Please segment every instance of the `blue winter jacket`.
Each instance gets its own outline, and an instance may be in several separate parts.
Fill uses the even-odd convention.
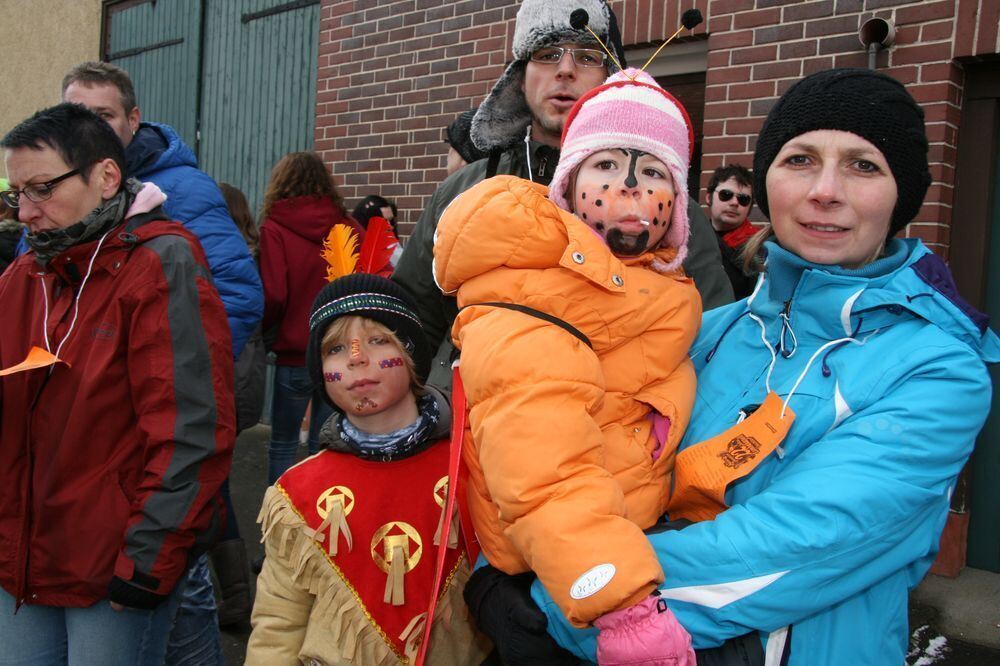
[[[903,664],[908,645],[907,592],[921,581],[935,557],[955,483],[989,411],[992,385],[985,363],[1000,360],[1000,343],[983,316],[960,300],[945,264],[916,240],[894,240],[885,258],[854,271],[810,264],[770,242],[767,269],[755,296],[706,313],[700,334],[691,352],[699,376],[695,410],[681,450],[732,427],[741,411],[763,402],[769,385],[798,415],[784,443],[749,475],[731,485],[725,496],[730,508],[712,521],[649,536],[667,576],[661,591],[698,648],[714,647],[729,638],[757,630],[772,664],[790,647],[790,665]],[[583,659],[595,659],[595,630],[574,631],[536,582],[532,595],[549,616],[551,634]]]
[[[169,217],[180,222],[198,237],[205,252],[215,285],[223,302],[232,334],[234,357],[238,357],[245,343],[260,321],[263,311],[263,289],[256,266],[249,253],[245,240],[232,220],[222,195],[214,180],[197,168],[196,156],[170,126],[144,121],[126,149],[128,176],[155,183],[168,196],[164,208]]]

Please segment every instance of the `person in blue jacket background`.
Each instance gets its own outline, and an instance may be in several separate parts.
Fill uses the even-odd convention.
[[[63,101],[82,104],[106,121],[124,144],[128,175],[141,181],[155,183],[167,197],[163,207],[168,216],[180,222],[198,238],[204,250],[214,283],[223,303],[231,330],[234,360],[239,357],[247,341],[259,324],[263,313],[263,288],[256,265],[215,181],[197,167],[197,157],[170,126],[142,121],[132,81],[127,71],[109,63],[92,61],[78,64],[64,76],[62,87]],[[167,663],[223,663],[215,603],[207,556],[203,553],[190,569],[167,655]],[[232,513],[227,484],[222,492]],[[232,569],[242,565],[240,560],[222,566]]]
[[[128,175],[144,182],[154,182],[168,198],[163,208],[171,218],[180,222],[199,238],[205,252],[215,285],[225,306],[233,339],[234,358],[239,356],[245,343],[259,322],[263,312],[263,293],[259,275],[242,236],[232,220],[220,191],[214,180],[198,168],[196,156],[170,126],[142,121],[131,79],[125,70],[104,62],[84,62],[72,69],[64,78],[62,89],[63,101],[78,103],[88,107],[110,124],[125,146]]]
[[[746,249],[752,255],[762,242],[767,252],[766,269],[750,298],[705,313],[701,331],[690,353],[698,373],[697,403],[680,451],[728,431],[773,392],[796,417],[784,441],[750,473],[730,484],[724,496],[728,509],[713,519],[678,529],[676,524],[648,535],[667,574],[659,593],[699,648],[699,659],[727,641],[749,640],[749,663],[821,666],[904,663],[908,642],[908,591],[920,582],[936,556],[953,489],[989,411],[992,387],[986,364],[1000,360],[1000,342],[985,317],[960,299],[946,265],[917,239],[893,238],[917,214],[930,181],[922,110],[897,80],[870,70],[838,69],[810,75],[792,87],[771,110],[760,133],[754,160],[754,190],[770,223]],[[483,571],[481,591],[471,579],[466,594],[488,608],[486,633],[536,638],[541,626],[580,659],[594,660],[596,630],[573,630],[536,580],[531,594],[546,617],[523,605],[523,583],[497,582],[494,572]],[[500,622],[496,605],[509,611]]]

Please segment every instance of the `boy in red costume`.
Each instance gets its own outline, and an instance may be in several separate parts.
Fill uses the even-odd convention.
[[[489,643],[474,629],[460,595],[471,569],[455,538],[449,539],[442,585],[434,590],[436,545],[442,527],[448,477],[450,406],[443,394],[420,383],[430,364],[430,352],[410,299],[400,287],[377,275],[353,274],[334,280],[319,293],[310,316],[307,361],[311,377],[335,412],[320,430],[321,452],[288,470],[266,493],[260,517],[267,556],[258,583],[246,664],[322,663],[370,665],[412,663],[418,651],[432,594],[438,597],[429,650],[429,663],[452,664],[480,663],[488,653]]]

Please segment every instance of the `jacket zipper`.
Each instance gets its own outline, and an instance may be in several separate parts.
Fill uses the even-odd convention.
[[[45,375],[29,405],[26,417],[25,440],[25,449],[28,468],[26,478],[26,484],[27,488],[24,511],[25,516],[19,537],[18,557],[24,560],[20,564],[20,578],[15,583],[15,613],[27,600],[31,541],[30,536],[32,527],[33,505],[34,450],[32,446],[32,428],[36,405],[51,376],[53,368],[51,367],[45,370]],[[62,283],[58,280],[54,280],[53,291],[61,291]],[[58,298],[58,294],[53,296],[53,306]],[[44,321],[43,326],[48,327],[48,321]],[[62,319],[69,312],[68,308]],[[41,279],[45,279],[44,274]]]
[[[23,558],[23,563],[20,568],[21,572],[20,579],[16,585],[15,612],[27,601],[28,580],[30,563],[30,535],[32,527],[33,503],[33,495],[32,491],[34,467],[34,451],[31,444],[32,438],[32,426],[36,406],[44,389],[47,385],[51,374],[47,371],[29,406],[27,417],[25,444],[28,471],[26,477],[27,490],[24,511],[25,516],[20,533],[19,557]]]

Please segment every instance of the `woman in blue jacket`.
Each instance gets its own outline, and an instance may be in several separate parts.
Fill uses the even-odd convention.
[[[701,651],[748,634],[757,663],[819,666],[903,663],[907,649],[907,592],[921,581],[934,559],[955,483],[989,411],[992,384],[985,364],[1000,359],[1000,346],[986,319],[959,298],[947,267],[918,240],[893,238],[917,214],[930,181],[923,113],[898,81],[870,70],[839,69],[813,74],[792,87],[771,111],[759,135],[754,161],[754,191],[771,224],[759,234],[767,253],[766,269],[750,298],[706,313],[691,355],[698,373],[697,401],[681,451],[728,431],[774,392],[780,417],[796,415],[785,439],[748,474],[730,483],[723,498],[729,508],[712,520],[649,535],[667,574],[660,593]],[[500,634],[529,636],[546,622],[514,610],[495,623],[497,606],[510,606],[516,584],[497,584],[495,573],[484,569],[468,584],[473,610]],[[595,659],[595,632],[573,630],[536,581],[531,593],[547,617],[549,633],[580,658]]]

